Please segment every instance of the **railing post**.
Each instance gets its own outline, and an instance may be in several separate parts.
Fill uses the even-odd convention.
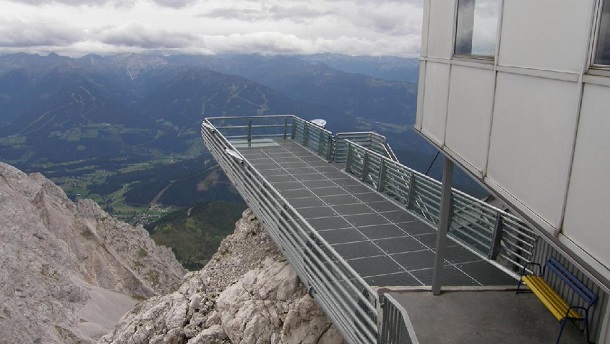
[[[382,192],[383,190],[383,186],[385,183],[386,166],[385,159],[381,159],[380,164],[378,179],[377,184],[377,190],[378,192]]]
[[[303,145],[304,147],[308,147],[309,135],[309,129],[308,124],[304,122],[303,126]]]
[[[414,175],[415,174],[411,172],[410,174],[408,194],[406,205],[406,208],[409,209],[413,206],[413,203],[415,196],[416,180]]]
[[[367,182],[369,166],[369,160],[370,158],[367,150],[365,150],[364,153],[363,163],[361,180],[366,183]]]
[[[327,142],[328,140],[327,152],[326,156],[327,160],[329,163],[332,162],[332,158],[333,142],[333,136],[329,134],[328,137]]]
[[[284,121],[284,133],[283,138],[285,139],[287,138],[288,122],[288,117],[286,117]]]
[[[296,118],[293,118],[291,132],[291,139],[294,140],[296,136],[296,132],[297,122]]]
[[[334,150],[334,159],[336,163],[343,162],[342,159],[347,159],[347,152],[346,148],[342,148],[346,146],[346,144],[345,139],[338,135],[335,135]]]
[[[501,242],[503,235],[504,226],[503,225],[503,220],[501,214],[497,212],[492,238],[491,245],[488,256],[489,259],[494,260],[496,259],[501,247]]]
[[[345,141],[347,145],[346,148],[346,162],[345,171],[349,173],[351,173],[351,166],[352,152],[351,143]]]
[[[320,129],[319,131],[318,138],[318,147],[317,154],[320,156],[324,156],[327,154],[324,154],[324,144],[325,142],[323,133]]]
[[[453,171],[453,162],[447,157],[445,157],[443,169],[442,189],[440,213],[438,224],[437,238],[432,283],[432,291],[434,295],[441,295],[442,278],[442,272],[446,247],[446,240],[450,222],[451,209]]]
[[[248,147],[251,147],[252,135],[252,119],[250,119],[248,120],[247,137]]]

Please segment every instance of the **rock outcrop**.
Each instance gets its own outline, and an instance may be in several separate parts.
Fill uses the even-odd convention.
[[[250,210],[246,210],[236,225],[235,232],[223,241],[218,251],[204,269],[187,274],[178,290],[171,294],[153,297],[141,303],[122,318],[114,332],[102,338],[101,343],[249,343],[285,343],[343,343],[343,338],[306,291],[295,272],[283,257]]]
[[[169,249],[156,246],[142,227],[134,227],[112,218],[91,200],[71,201],[60,188],[40,174],[27,175],[11,166],[0,162],[0,343],[53,343],[92,342],[110,331],[119,318],[139,300],[175,290],[185,272]]]

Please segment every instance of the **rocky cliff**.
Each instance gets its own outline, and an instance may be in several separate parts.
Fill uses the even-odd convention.
[[[296,273],[283,257],[250,210],[246,210],[236,225],[235,232],[223,241],[218,251],[204,269],[187,274],[178,290],[170,294],[153,297],[139,304],[122,318],[114,331],[101,339],[100,343],[249,343],[291,344],[296,343],[343,343],[341,335],[306,292]]]
[[[169,249],[156,246],[143,228],[131,226],[110,217],[92,200],[80,200],[75,203],[68,199],[61,189],[40,174],[27,175],[11,166],[0,162],[0,343],[54,343],[91,342],[109,332],[119,318],[139,300],[175,290],[185,272]]]

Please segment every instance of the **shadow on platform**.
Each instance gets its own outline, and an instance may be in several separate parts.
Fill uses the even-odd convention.
[[[494,344],[513,343],[555,343],[560,329],[560,324],[533,294],[525,293],[516,295],[514,290],[501,290],[485,288],[455,288],[444,291],[440,296],[435,296],[428,290],[416,289],[389,292],[406,310],[420,344],[431,343],[439,344],[448,343]],[[587,343],[584,333],[573,323],[570,322],[566,325],[560,344]],[[388,292],[381,288],[379,292]]]

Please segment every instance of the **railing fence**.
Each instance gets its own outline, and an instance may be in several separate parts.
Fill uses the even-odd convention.
[[[202,124],[201,132],[206,145],[245,200],[261,220],[269,234],[282,250],[286,258],[321,306],[350,343],[375,343],[378,336],[377,306],[379,301],[376,293],[330,246],[270,184],[249,163],[246,159],[241,158],[234,145],[222,135],[209,120]],[[236,135],[235,139],[242,144],[255,144],[251,128],[256,128],[251,123],[239,129],[246,130],[246,135]],[[318,146],[311,144],[310,148],[320,151]],[[315,134],[308,139],[316,138]],[[303,134],[305,140],[308,134]]]
[[[334,157],[333,161],[337,163],[345,163],[347,159],[348,140],[361,146],[367,148],[384,156],[394,161],[398,161],[398,160],[391,148],[387,143],[385,137],[374,132],[345,132],[335,134],[334,138],[333,157]]]
[[[384,344],[419,344],[419,343],[413,329],[407,312],[401,304],[388,294],[382,294],[380,297],[380,301],[383,309],[382,316],[382,324],[379,336],[379,343]]]
[[[261,175],[244,160],[240,162],[224,152],[228,150],[236,152],[235,146],[265,144],[267,139],[290,138],[327,161],[345,164],[347,172],[405,208],[435,228],[439,218],[442,183],[400,164],[383,136],[373,133],[340,133],[333,136],[331,132],[312,123],[291,115],[277,116],[219,117],[206,119],[202,125],[202,134],[207,146],[250,206],[261,218],[272,237],[278,244],[305,284],[311,287],[321,305],[351,343],[371,343],[378,336],[376,307],[379,303],[378,297],[362,279],[349,266],[265,180]],[[558,251],[518,218],[455,189],[451,196],[451,216],[449,235],[515,277],[529,261],[544,263],[551,255],[556,257],[600,296],[592,314],[591,333],[598,333],[603,316],[601,310],[608,301],[608,295]],[[569,302],[577,301],[575,295],[557,281],[551,280],[555,288]],[[390,306],[384,310],[384,319],[399,319],[401,312]],[[387,343],[411,343],[407,341],[392,341]],[[384,299],[384,305],[393,303]],[[216,131],[221,131],[222,135],[215,135]]]

